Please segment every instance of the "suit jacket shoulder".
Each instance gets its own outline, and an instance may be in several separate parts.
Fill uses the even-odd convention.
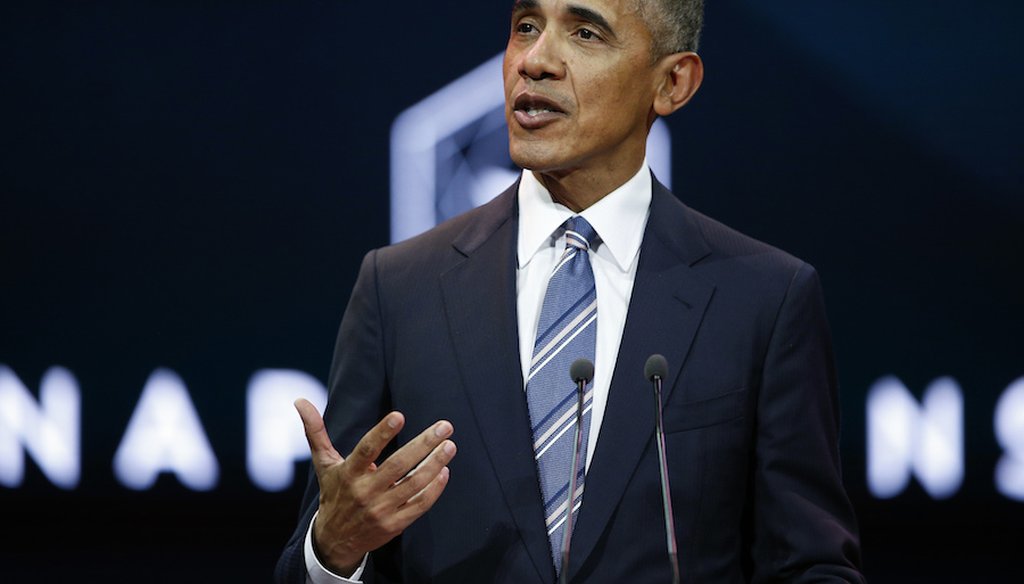
[[[453,250],[462,256],[467,255],[483,244],[508,222],[514,220],[516,215],[516,195],[518,188],[518,181],[489,202],[445,221],[431,229],[409,239],[377,250],[379,265],[400,270],[435,267],[437,262],[450,262]]]
[[[661,246],[645,245],[644,250],[653,256],[656,249],[668,250],[670,254],[659,260],[664,262],[679,261],[691,267],[690,276],[702,278],[716,289],[715,295],[728,294],[743,296],[748,303],[764,303],[777,306],[796,277],[802,276],[816,278],[814,268],[802,260],[782,250],[744,234],[685,205],[660,183],[655,182],[647,237],[656,237]],[[648,257],[646,262],[658,262],[659,258]]]

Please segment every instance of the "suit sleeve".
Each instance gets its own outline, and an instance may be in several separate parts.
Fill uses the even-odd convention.
[[[855,516],[842,484],[838,446],[839,428],[838,384],[831,342],[819,280],[814,269],[803,263],[794,275],[778,313],[765,358],[758,404],[753,484],[753,582],[865,582],[859,571],[860,555]]]
[[[345,456],[351,451],[363,435],[377,423],[390,409],[386,363],[383,339],[383,322],[377,276],[377,251],[372,251],[364,258],[338,333],[328,385],[329,397],[324,419],[334,447]],[[310,469],[307,485],[301,506],[298,525],[277,562],[275,581],[280,583],[306,584],[306,571],[303,549],[305,535],[314,514],[318,510],[319,490],[315,473]],[[398,565],[396,561],[397,539],[372,553],[362,576],[364,584],[397,581]],[[390,448],[382,456],[391,454]]]

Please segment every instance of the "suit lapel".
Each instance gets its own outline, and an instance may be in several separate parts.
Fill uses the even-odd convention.
[[[690,267],[710,252],[707,246],[684,206],[659,183],[655,182],[650,216],[645,234],[625,326],[596,449],[586,477],[586,492],[574,535],[570,573],[576,573],[593,551],[636,468],[654,430],[652,389],[643,376],[644,363],[651,354],[662,353],[669,362],[669,378],[663,389],[663,402],[669,399],[714,289],[713,285],[695,275]]]
[[[516,256],[517,218],[515,202],[518,183],[486,207],[478,220],[472,221],[452,244],[464,258],[440,276],[446,314],[468,401],[475,415],[485,447],[502,488],[507,505],[542,581],[552,581],[554,574],[532,446],[529,416],[524,393],[519,355],[516,309]]]

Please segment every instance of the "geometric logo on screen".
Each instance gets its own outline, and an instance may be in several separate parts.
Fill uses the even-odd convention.
[[[391,242],[398,242],[423,232],[443,221],[487,202],[502,192],[518,178],[519,170],[509,158],[504,108],[502,61],[503,55],[499,54],[402,112],[392,125],[390,178],[391,186]],[[648,161],[659,180],[671,187],[671,139],[667,126],[659,119],[650,132],[647,151]]]

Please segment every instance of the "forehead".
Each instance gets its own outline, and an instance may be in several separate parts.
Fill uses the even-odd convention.
[[[541,12],[552,16],[565,15],[583,16],[589,14],[596,13],[608,19],[617,19],[631,15],[639,16],[641,0],[516,0],[513,4],[513,14],[524,12]]]

